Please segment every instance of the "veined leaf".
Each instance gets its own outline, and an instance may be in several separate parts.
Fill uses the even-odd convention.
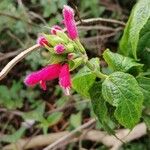
[[[150,1],[148,0],[139,0],[138,2],[133,9],[130,16],[125,29],[124,32],[123,36],[120,43],[120,52],[125,55],[127,56],[132,55],[136,60],[137,58],[137,48],[139,40],[141,30],[148,20],[150,16]]]
[[[138,71],[140,71],[141,70],[143,65],[139,63],[138,63],[133,59],[129,57],[126,57],[120,54],[111,52],[108,48],[103,54],[103,56],[105,60],[108,64],[114,71],[118,71],[127,72],[131,69],[133,68],[137,70]]]
[[[144,102],[145,106],[149,107],[150,109],[150,78],[139,76],[138,78],[137,76],[137,81],[138,81],[140,88],[141,86],[141,91],[143,92],[144,98]]]
[[[102,91],[102,83],[100,82],[95,82],[91,87],[89,90],[91,102],[92,104],[93,110],[99,121],[102,125],[103,127],[108,133],[113,134],[114,134],[114,132],[109,125],[110,124],[107,124],[109,118],[108,113],[108,109],[106,105],[106,102],[103,97],[102,94],[101,89]]]
[[[127,128],[133,128],[139,120],[141,116],[143,99],[143,95],[139,86],[135,78],[131,75],[126,73],[120,72],[114,72],[116,73],[112,73],[108,78],[106,78],[102,85],[102,92],[104,99],[110,103],[112,105],[116,107],[115,114],[116,119],[117,119],[120,124]]]
[[[103,99],[101,89],[103,88],[101,88],[102,86],[100,82],[95,82],[89,90],[91,100],[93,109],[95,114],[96,114],[100,122],[106,121],[107,117],[107,112],[106,101]]]
[[[150,66],[150,17],[149,19],[145,25],[142,29],[140,33],[140,38],[138,44],[138,51],[137,49],[138,54],[138,58],[140,58],[142,62],[148,66],[149,68]]]

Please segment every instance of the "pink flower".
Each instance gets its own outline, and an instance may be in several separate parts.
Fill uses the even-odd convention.
[[[60,87],[62,87],[64,91],[64,92],[66,95],[70,95],[70,92],[69,91],[71,87],[71,79],[69,69],[69,65],[68,64],[64,64],[61,69],[59,76],[59,83]]]
[[[58,78],[59,76],[60,71],[62,67],[60,64],[52,64],[54,65],[50,65],[38,71],[34,72],[30,74],[25,78],[24,83],[28,86],[33,86],[39,83],[42,89],[45,90],[46,90],[46,81],[52,80]]]
[[[37,44],[39,44],[41,46],[49,45],[48,41],[44,38],[46,37],[40,36],[37,40]]]
[[[74,12],[72,8],[66,5],[64,5],[63,14],[64,19],[64,23],[67,29],[68,34],[71,39],[74,40],[78,37],[78,33],[74,18]]]
[[[62,54],[65,50],[65,46],[61,44],[59,44],[55,46],[54,49],[57,54]]]
[[[59,26],[58,25],[54,25],[51,30],[51,34],[56,35],[57,30],[61,30],[63,29]]]

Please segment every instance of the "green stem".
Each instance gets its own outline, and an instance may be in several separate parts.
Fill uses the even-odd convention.
[[[80,52],[83,54],[87,53],[86,52],[82,44],[81,44],[79,39],[76,39],[75,42],[78,47]]]
[[[108,76],[95,69],[95,67],[88,61],[87,60],[86,64],[89,69],[93,72],[94,72],[96,76],[102,79],[106,79]]]
[[[102,79],[104,79],[108,77],[108,76],[104,74],[97,70],[96,69],[94,65],[93,67],[93,63],[92,65],[88,60],[88,56],[87,58],[86,52],[82,44],[81,44],[79,39],[76,39],[75,42],[77,46],[78,47],[80,52],[81,52],[81,55],[83,55],[83,59],[86,55],[86,60],[85,61],[88,68],[98,77]]]

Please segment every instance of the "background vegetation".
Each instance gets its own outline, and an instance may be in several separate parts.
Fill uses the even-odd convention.
[[[27,57],[16,66],[7,76],[4,80],[0,81],[0,148],[1,148],[10,143],[14,143],[20,139],[27,138],[29,139],[37,135],[51,133],[59,133],[63,131],[73,130],[89,120],[90,118],[94,117],[93,112],[90,106],[91,105],[89,100],[82,97],[72,90],[72,95],[66,98],[57,84],[57,81],[52,81],[48,83],[48,91],[43,91],[37,86],[34,88],[28,88],[24,85],[23,80],[27,73],[40,68],[48,63],[48,55],[46,51],[40,49]],[[62,19],[61,12],[64,4],[68,4],[74,8],[76,12],[76,20],[99,17],[114,19],[126,22],[132,8],[136,1],[137,0],[81,0],[36,0],[1,0],[0,3],[0,70],[15,56],[25,49],[35,44],[38,34],[42,32],[50,32],[50,27],[55,24],[58,24],[62,26]],[[84,44],[90,57],[95,56],[101,57],[103,51],[109,47],[111,50],[116,51],[118,46],[118,41],[122,35],[123,27],[115,24],[105,22],[100,25],[93,25],[89,30],[88,26],[84,27],[80,26],[79,29],[82,43]],[[80,139],[76,142],[72,142],[61,148],[64,149],[98,149],[103,150],[108,149],[103,145],[98,143],[85,140]],[[146,150],[150,149],[149,137],[146,136],[133,142],[127,144],[122,147],[122,150]],[[95,124],[92,128],[100,129],[103,130],[99,124]],[[108,122],[115,129],[120,127],[113,126],[112,122]],[[35,150],[42,149],[42,147],[36,147]],[[106,65],[104,61],[100,65],[105,66]]]

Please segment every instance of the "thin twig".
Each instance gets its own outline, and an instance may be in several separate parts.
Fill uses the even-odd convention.
[[[40,26],[36,24],[22,19],[21,17],[15,16],[11,14],[4,12],[0,12],[0,16],[3,16],[11,18],[15,20],[22,20],[30,25],[38,27]]]
[[[28,54],[37,49],[40,47],[38,44],[35,45],[29,48],[22,52],[14,58],[4,67],[0,73],[0,80],[2,80],[14,66],[20,61],[28,55]]]
[[[86,25],[91,25],[96,24],[97,25],[99,23],[104,22],[118,24],[124,27],[125,27],[126,24],[122,21],[117,20],[113,19],[101,18],[92,18],[88,19],[82,19],[82,22],[78,21],[76,23],[77,26],[83,25],[81,26]],[[64,28],[63,30],[65,33],[66,29],[66,28]],[[92,28],[91,29],[92,31]]]
[[[24,48],[24,46],[25,46],[23,42],[10,31],[7,31],[7,34],[12,38],[17,41],[20,45],[20,46]]]
[[[14,51],[6,53],[3,53],[2,56],[0,54],[0,61],[2,61],[6,59],[17,55],[21,52],[23,51],[19,49],[19,50]]]
[[[62,111],[68,108],[73,107],[79,105],[86,104],[84,103],[88,103],[91,101],[87,100],[83,100],[85,101],[82,101],[74,103],[70,103],[64,106],[56,108],[56,109],[51,110],[46,113],[49,114],[53,114],[51,113]]]
[[[36,13],[31,11],[29,11],[29,14],[33,16],[35,18],[37,18],[43,22],[43,24],[47,25],[47,23],[43,17]]]
[[[16,110],[9,110],[5,108],[0,108],[0,112],[2,112],[9,113],[14,115],[21,116],[23,115],[23,112]]]
[[[82,130],[87,128],[96,122],[96,120],[95,119],[91,119],[91,120],[77,128],[65,136],[64,136],[55,142],[51,144],[42,150],[49,150],[53,149],[54,150],[59,147],[60,147],[61,143],[65,142],[67,139],[71,139],[74,135],[75,136],[76,133],[82,131]]]
[[[78,26],[78,29],[81,30],[98,30],[111,31],[115,31],[115,29],[114,28],[101,25],[89,26],[91,25],[87,26]]]
[[[86,24],[87,25],[91,24],[95,24],[103,22],[105,22],[117,24],[124,26],[127,25],[122,21],[117,20],[113,19],[101,18],[92,18],[88,19],[82,19],[82,25]],[[77,22],[77,25],[81,25],[81,22]]]

